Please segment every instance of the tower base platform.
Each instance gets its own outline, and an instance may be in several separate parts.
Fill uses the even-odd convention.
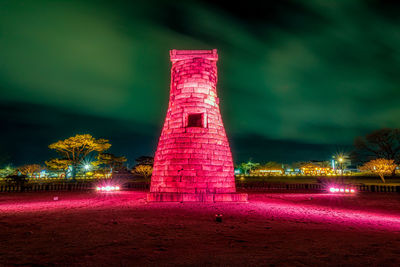
[[[151,192],[147,194],[147,201],[150,202],[248,202],[248,194],[244,193],[183,193],[155,192]]]

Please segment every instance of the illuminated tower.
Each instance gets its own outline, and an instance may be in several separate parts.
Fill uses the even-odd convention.
[[[231,153],[219,109],[219,100],[216,89],[217,77],[217,64],[218,57],[216,49],[212,50],[170,50],[170,58],[172,63],[169,106],[155,156],[150,192],[147,197],[147,201],[188,201],[209,202],[232,201],[247,201],[247,194],[238,194],[235,187],[234,170]]]

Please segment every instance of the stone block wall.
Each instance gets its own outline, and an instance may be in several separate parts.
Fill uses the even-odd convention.
[[[219,108],[219,100],[216,87],[217,81],[217,64],[218,56],[216,50],[171,50],[170,55],[172,63],[169,106],[155,156],[150,192],[157,193],[217,194],[222,193],[235,193],[234,170],[230,148],[226,135]]]

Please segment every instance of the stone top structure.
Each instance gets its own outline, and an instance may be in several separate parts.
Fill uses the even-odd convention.
[[[170,56],[171,62],[175,62],[181,60],[189,59],[194,58],[203,58],[212,61],[217,61],[218,59],[217,49],[209,50],[180,50],[172,49],[174,50],[170,50]]]

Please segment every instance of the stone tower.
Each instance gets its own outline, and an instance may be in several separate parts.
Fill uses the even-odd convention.
[[[170,58],[172,63],[169,105],[165,121],[159,141],[155,156],[150,192],[147,197],[147,201],[176,201],[181,202],[188,201],[209,202],[232,201],[247,201],[247,194],[240,194],[236,193],[233,162],[229,144],[226,135],[219,108],[219,100],[216,89],[217,77],[217,68],[216,64],[218,59],[217,50],[170,50]]]

